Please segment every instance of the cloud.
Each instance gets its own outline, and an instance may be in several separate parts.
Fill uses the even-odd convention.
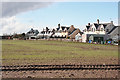
[[[19,33],[25,32],[30,29],[29,25],[25,24],[22,23],[17,21],[15,16],[18,14],[25,12],[26,12],[42,8],[46,7],[52,4],[52,2],[2,2],[2,17],[0,17],[0,35],[5,34],[3,33],[11,34],[9,33],[13,34],[14,32]]]
[[[8,17],[15,16],[15,15],[20,13],[29,11],[41,8],[45,7],[51,4],[53,2],[3,2],[2,5],[2,17]]]
[[[19,22],[16,21],[16,17],[15,16],[11,16],[13,17],[5,18],[1,19],[0,22],[1,29],[0,30],[0,34],[8,34],[12,33],[10,34],[17,33],[21,33],[25,32],[30,29],[29,25],[25,24],[23,24]],[[2,21],[1,22],[1,20],[2,20]]]

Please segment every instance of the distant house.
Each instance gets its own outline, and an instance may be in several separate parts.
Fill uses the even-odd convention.
[[[84,35],[83,33],[82,38],[82,42],[86,42],[90,41],[100,43],[104,41],[109,39],[109,38],[113,36],[113,35],[116,31],[114,30],[117,30],[117,26],[114,25],[112,20],[110,23],[100,23],[98,18],[97,20],[97,23],[92,23],[94,24],[87,23],[89,24],[85,26],[87,27],[83,30]]]
[[[54,30],[53,32],[54,29],[49,29],[47,26],[46,29],[42,29],[44,30],[40,32],[37,36],[38,39],[45,39],[52,38],[50,37],[54,34]]]
[[[13,40],[25,40],[26,39],[25,34],[26,33],[21,33],[23,34],[13,34]]]
[[[4,35],[0,36],[0,40],[3,39],[1,40],[8,39],[13,39],[13,35]]]
[[[38,30],[34,30],[32,27],[31,30],[27,32],[25,36],[26,36],[26,39],[36,39],[36,38],[39,33],[39,31]]]
[[[55,32],[53,36],[52,34],[52,37],[57,38],[66,38],[66,37],[68,33],[67,30],[68,32],[69,27],[64,26],[60,26],[60,24],[58,24],[58,28],[55,29]]]
[[[81,31],[78,29],[73,27],[75,26],[71,25],[70,27],[62,26],[59,25],[61,24],[58,24],[58,28],[56,28],[55,33],[52,37],[59,38],[66,38],[75,39],[75,36]]]

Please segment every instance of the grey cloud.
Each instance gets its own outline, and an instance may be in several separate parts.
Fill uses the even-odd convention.
[[[16,33],[20,32],[24,32],[30,28],[31,27],[27,27],[30,25],[23,24],[19,22],[16,22],[15,14],[16,16],[17,14],[33,10],[36,10],[37,9],[46,7],[52,4],[52,2],[2,2],[2,12],[0,14],[2,14],[2,18],[0,15],[0,35],[4,34],[2,33],[6,33],[10,34],[8,33],[18,32]]]
[[[51,4],[53,2],[2,2],[2,17],[10,17],[15,15],[19,13],[25,12],[37,9],[45,7]]]

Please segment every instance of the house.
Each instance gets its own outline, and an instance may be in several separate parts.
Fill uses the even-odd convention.
[[[26,39],[25,34],[26,33],[21,33],[23,34],[13,34],[13,40],[25,40]]]
[[[75,40],[81,42],[82,42],[82,32],[80,32],[76,35],[75,36]]]
[[[7,40],[13,39],[13,35],[9,35],[5,34],[7,35],[2,35],[0,36],[0,40],[8,39]]]
[[[39,32],[38,30],[34,30],[32,27],[31,30],[27,32],[25,36],[26,36],[26,39],[36,39],[37,36]]]
[[[40,32],[37,36],[38,39],[46,39],[51,38],[51,37],[54,33],[54,29],[49,29],[47,26],[46,29],[42,29],[44,30]]]
[[[69,28],[70,27],[62,26],[59,24],[58,23],[58,28],[55,29],[55,32],[52,36],[52,37],[57,38],[66,38],[67,34],[69,33],[67,31]]]
[[[120,26],[114,26],[114,28],[112,28],[112,30],[108,32],[107,36],[108,34],[108,38],[106,39],[111,40],[114,42],[112,43],[116,43],[120,42],[120,33],[119,32]]]
[[[102,43],[104,41],[109,39],[110,37],[110,35],[111,37],[116,29],[117,31],[117,26],[114,25],[112,20],[110,23],[101,23],[100,24],[99,19],[97,19],[97,23],[92,23],[94,24],[87,23],[89,24],[85,26],[87,27],[83,30],[84,35],[83,33],[82,37],[82,42],[89,42],[90,41],[98,43]]]
[[[59,24],[58,23],[58,28],[56,28],[55,33],[52,37],[59,38],[66,38],[75,39],[75,35],[76,35],[81,31],[78,29],[73,27],[75,26],[71,25],[70,27],[62,26]]]

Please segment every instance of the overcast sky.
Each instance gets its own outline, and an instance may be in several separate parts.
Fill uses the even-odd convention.
[[[8,34],[16,32],[17,33],[21,33],[26,32],[30,30],[30,28],[38,29],[39,31],[46,27],[46,26],[50,28],[56,28],[58,23],[59,23],[62,25],[69,25],[67,26],[73,25],[81,30],[83,30],[84,29],[86,24],[89,22],[91,23],[96,22],[97,19],[100,19],[100,22],[110,22],[111,20],[114,21],[114,24],[117,25],[118,19],[118,2],[3,2],[2,5],[2,19],[0,16],[0,34],[6,33]]]

